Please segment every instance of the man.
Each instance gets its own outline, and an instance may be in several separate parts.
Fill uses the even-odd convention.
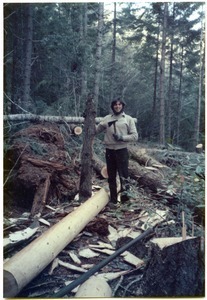
[[[104,117],[102,121],[98,124],[96,128],[96,132],[99,133],[105,130],[104,142],[106,149],[106,155],[105,153],[108,175],[108,179],[110,194],[110,199],[112,206],[117,204],[117,189],[116,176],[118,172],[120,178],[121,188],[121,201],[123,202],[128,200],[127,191],[129,189],[128,176],[128,164],[129,158],[127,146],[129,142],[133,142],[138,140],[138,134],[136,128],[135,123],[132,117],[124,113],[125,102],[119,99],[112,101],[111,106],[113,113]]]

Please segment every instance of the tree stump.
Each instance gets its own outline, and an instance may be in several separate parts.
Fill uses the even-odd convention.
[[[139,290],[139,295],[146,296],[162,297],[165,296],[183,296],[187,297],[192,296],[204,296],[204,285],[203,281],[204,273],[200,251],[200,238],[188,238],[182,242],[182,237],[177,238],[159,238],[152,240],[151,257],[146,267]]]

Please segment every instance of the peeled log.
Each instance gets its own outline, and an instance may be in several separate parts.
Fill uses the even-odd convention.
[[[183,297],[202,296],[204,292],[203,278],[204,272],[200,251],[200,238],[189,238],[188,236],[184,242],[181,237],[176,237],[174,238],[157,238],[152,241],[151,256],[146,267],[138,293],[141,291],[141,296],[154,297]]]
[[[85,297],[111,297],[112,295],[112,291],[110,287],[106,281],[102,278],[99,278],[95,276],[93,276],[82,284],[79,288],[77,293],[76,293],[75,297],[80,297],[78,298]]]
[[[102,189],[81,205],[74,211],[64,218],[35,240],[25,248],[15,255],[5,263],[3,268],[4,276],[4,297],[14,297],[52,261],[83,229],[105,206],[108,203],[109,199],[107,192],[103,189]]]

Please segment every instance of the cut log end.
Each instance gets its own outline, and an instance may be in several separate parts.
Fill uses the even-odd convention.
[[[196,147],[196,153],[202,153],[203,151],[203,144],[198,144]]]
[[[4,297],[13,297],[19,292],[18,289],[18,285],[16,280],[14,276],[9,272],[5,270],[3,272],[4,289]]]
[[[82,128],[79,126],[75,126],[72,131],[74,135],[78,136],[82,134]]]
[[[108,177],[107,167],[105,165],[101,170],[101,175],[104,176],[102,177],[107,179]]]

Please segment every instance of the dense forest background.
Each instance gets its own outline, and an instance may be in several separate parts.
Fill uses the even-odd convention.
[[[31,113],[40,115],[73,116],[82,116],[84,111],[88,94],[95,94],[97,116],[101,117],[109,113],[110,100],[120,97],[127,103],[126,112],[136,118],[140,141],[178,145],[189,151],[193,151],[198,143],[204,143],[205,114],[204,101],[204,71],[205,61],[204,55],[205,31],[205,2],[154,2],[150,3],[124,2],[107,4],[103,3],[4,3],[4,114],[18,114]]]

